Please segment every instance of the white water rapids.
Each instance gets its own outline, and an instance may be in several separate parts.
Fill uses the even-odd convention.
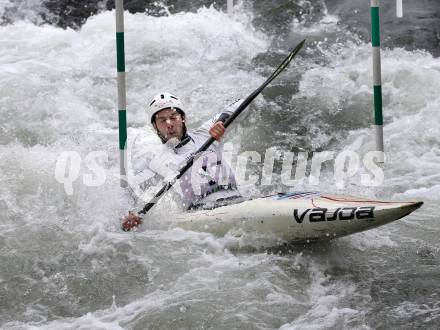
[[[181,230],[121,233],[118,219],[130,206],[121,196],[117,175],[119,170],[115,67],[114,11],[93,15],[78,31],[20,21],[0,27],[0,327],[6,329],[272,329],[364,329],[400,327],[434,329],[440,320],[439,259],[440,211],[440,60],[420,50],[387,49],[382,52],[386,160],[384,184],[377,188],[364,188],[356,176],[342,191],[335,188],[333,176],[323,177],[320,187],[304,184],[300,189],[407,200],[423,200],[426,204],[417,212],[390,225],[327,243],[296,247],[272,237],[226,235],[222,237]],[[252,26],[252,14],[240,9],[231,17],[211,7],[195,12],[158,17],[125,13],[129,140],[141,132],[157,145],[152,129],[146,125],[144,111],[148,99],[162,89],[178,93],[186,102],[191,128],[218,112],[229,100],[247,95],[266,78],[272,67],[252,64],[253,57],[273,50],[272,37]],[[337,17],[328,15],[311,25],[292,22],[292,36],[309,38],[304,53],[278,81],[288,84],[299,78],[295,93],[279,89],[260,97],[233,139],[246,148],[254,146],[261,152],[281,141],[294,147],[348,149],[364,153],[373,148],[371,46],[340,28]],[[55,164],[64,151],[76,151],[83,159],[70,196],[55,178]],[[92,151],[103,151],[108,157],[99,158],[99,165],[106,169],[105,183],[96,187],[85,186],[83,177],[91,174],[85,159]],[[167,210],[159,206],[156,215]],[[306,130],[301,138],[298,127]]]

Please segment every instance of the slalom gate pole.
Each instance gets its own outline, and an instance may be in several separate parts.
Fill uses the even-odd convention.
[[[126,105],[126,91],[125,68],[124,30],[124,15],[123,0],[115,0],[116,16],[116,44],[117,66],[118,109],[119,135],[120,166],[120,186],[124,188],[128,187],[126,168],[126,158],[127,152],[126,148],[127,134]]]
[[[403,16],[403,5],[402,0],[396,0],[396,15],[398,18],[402,18]]]
[[[376,150],[382,152],[378,162],[383,163],[384,159],[383,126],[382,101],[381,71],[380,42],[380,30],[379,7],[379,0],[371,0],[371,16],[372,38],[373,75],[373,82],[374,104],[375,123],[376,135]]]

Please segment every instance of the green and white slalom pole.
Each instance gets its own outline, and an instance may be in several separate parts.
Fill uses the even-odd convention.
[[[372,45],[373,67],[373,79],[374,101],[375,126],[376,130],[376,150],[381,151],[381,155],[377,162],[384,162],[383,126],[382,101],[381,71],[380,42],[380,30],[379,7],[379,0],[371,0],[371,14],[372,36]]]
[[[124,32],[124,15],[123,0],[115,0],[116,14],[116,42],[117,64],[117,75],[118,97],[118,109],[119,131],[120,168],[120,186],[124,188],[128,187],[126,169],[126,157],[127,153],[126,151],[127,131],[126,108],[126,91],[125,68]]]

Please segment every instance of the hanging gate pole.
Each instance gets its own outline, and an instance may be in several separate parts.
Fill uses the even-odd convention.
[[[403,4],[402,0],[396,0],[396,15],[398,18],[402,18],[403,16]]]
[[[384,153],[383,134],[383,125],[382,102],[381,70],[380,45],[380,31],[379,8],[379,0],[371,0],[371,15],[372,37],[373,72],[373,80],[374,102],[375,125],[376,131],[376,150],[382,152],[380,159],[378,161],[382,163],[384,162],[383,151]]]
[[[126,108],[126,95],[125,72],[125,61],[124,38],[124,15],[123,0],[115,0],[116,14],[116,42],[117,64],[117,75],[118,97],[118,110],[119,132],[120,167],[120,186],[124,188],[128,186],[127,182],[126,167],[126,151],[127,131]]]

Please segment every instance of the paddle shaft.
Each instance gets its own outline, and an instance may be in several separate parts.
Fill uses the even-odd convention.
[[[249,95],[229,117],[224,123],[224,127],[227,128],[247,107],[263,90],[264,88],[282,72],[301,49],[305,42],[305,39],[295,47],[266,81],[257,89]],[[215,140],[212,136],[189,158],[189,159],[185,165],[179,169],[178,174],[170,181],[163,186],[150,201],[146,204],[142,210],[137,213],[142,214],[146,214],[157,202],[163,195],[166,192],[173,186],[175,182],[183,176],[187,170],[191,167],[201,154],[203,152],[207,150]]]

